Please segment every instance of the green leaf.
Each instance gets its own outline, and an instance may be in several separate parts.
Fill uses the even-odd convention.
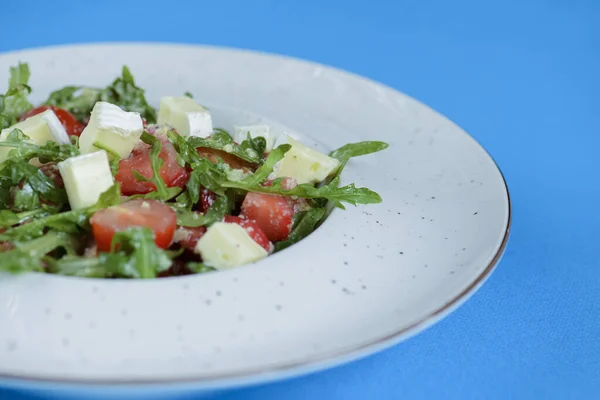
[[[388,143],[377,141],[365,141],[361,142],[347,144],[329,153],[330,157],[338,159],[340,162],[340,166],[333,178],[339,177],[341,174],[347,163],[351,158],[374,153],[381,151],[389,147]]]
[[[34,158],[39,158],[41,163],[56,162],[63,161],[71,157],[78,156],[80,152],[76,145],[68,144],[60,144],[50,141],[41,146],[29,142],[29,137],[24,134],[20,129],[13,129],[9,134],[6,140],[0,142],[0,147],[8,147],[12,148],[7,157],[17,159],[28,161]],[[6,163],[6,161],[0,164],[0,169],[2,169],[2,165]]]
[[[221,184],[227,180],[228,173],[232,169],[226,164],[221,162],[216,164],[200,156],[193,145],[187,140],[173,131],[168,131],[167,136],[180,156],[192,169],[190,176],[187,189],[189,194],[190,189],[193,193],[200,193],[200,185],[218,194],[224,195],[226,191],[222,188]]]
[[[101,194],[97,203],[93,206],[87,209],[87,213],[93,213],[101,209],[107,208],[113,206],[121,204],[121,195],[120,184],[116,181],[111,187]]]
[[[12,156],[0,165],[0,192],[9,191],[21,183],[30,185],[27,187],[23,186],[25,191],[31,189],[37,193],[41,199],[58,206],[67,203],[67,198],[65,190],[56,186],[53,180],[48,177],[38,168],[30,164],[25,157],[17,159]]]
[[[285,144],[279,146],[271,152],[261,167],[260,167],[250,176],[238,182],[248,187],[252,186],[256,186],[263,182],[273,170],[276,163],[280,161],[284,157],[285,153],[291,149],[291,145]],[[228,187],[236,187],[234,186],[225,186]]]
[[[1,253],[0,258],[0,271],[20,272],[29,271],[42,271],[42,259],[50,252],[60,247],[67,248],[75,247],[76,241],[74,237],[62,232],[50,231],[45,235],[34,240],[22,241],[13,241],[14,249]]]
[[[227,131],[223,129],[217,128],[210,137],[206,138],[194,137],[190,137],[187,142],[194,148],[202,147],[214,149],[226,152],[251,163],[257,164],[261,162],[263,157],[264,151],[266,147],[266,142],[264,138],[250,139],[244,141],[238,146]]]
[[[353,205],[362,204],[372,204],[382,202],[381,197],[375,192],[367,188],[356,188],[354,184],[338,187],[339,182],[339,178],[334,179],[331,183],[320,187],[315,187],[310,184],[301,184],[290,190],[286,190],[282,188],[282,178],[275,179],[271,186],[263,186],[242,181],[238,182],[234,182],[230,181],[223,183],[223,187],[234,188],[254,192],[273,194],[277,194],[287,196],[293,196],[316,199],[323,198],[333,202],[338,207],[343,209],[342,201]]]
[[[222,220],[224,216],[231,213],[234,205],[233,197],[227,196],[219,196],[204,215],[188,210],[175,209],[177,213],[177,222],[179,226],[190,227],[210,226],[214,223]]]
[[[156,123],[156,110],[147,103],[144,90],[135,85],[133,76],[127,67],[123,65],[122,76],[114,80],[113,83],[101,91],[100,96],[100,100],[108,102],[117,105],[127,111],[139,112],[143,118],[149,123]]]
[[[48,227],[60,227],[63,231],[73,232],[78,231],[78,228],[87,226],[88,216],[85,210],[76,210],[50,215],[46,217],[37,219],[27,224],[17,226],[6,231],[0,235],[0,241],[28,240],[37,238],[43,236]]]
[[[47,263],[46,271],[54,274],[90,278],[131,278],[136,275],[130,263],[130,258],[123,253],[101,253],[96,257],[66,256],[60,259],[56,259],[48,257],[43,260]]]
[[[294,225],[287,240],[275,243],[275,251],[280,251],[298,242],[306,237],[315,230],[317,226],[321,223],[327,212],[326,208],[314,208],[307,211],[301,212],[294,216]]]
[[[370,154],[381,151],[389,147],[388,143],[377,141],[362,141],[364,142],[353,143],[347,144],[331,152],[330,152],[329,156],[337,159],[342,162],[349,160],[350,158]]]
[[[53,228],[60,231],[73,233],[88,228],[88,221],[90,216],[95,212],[101,209],[120,204],[120,190],[118,182],[101,195],[98,202],[95,205],[85,209],[73,210],[54,214],[35,219],[27,224],[14,227],[0,234],[0,241],[8,241],[33,239],[42,236],[48,228]]]
[[[118,172],[119,165],[120,159],[121,159],[119,154],[112,149],[111,149],[107,147],[102,143],[96,141],[93,144],[96,148],[104,150],[110,155],[110,159],[109,163],[111,170],[112,175],[115,176]],[[133,172],[136,173],[136,171]]]
[[[41,215],[47,215],[47,210],[40,208],[36,208],[38,209],[34,209],[18,213],[10,210],[0,210],[0,228],[9,228],[35,218]]]
[[[19,87],[23,85],[27,85],[30,77],[30,73],[29,68],[27,63],[19,63],[18,66],[10,67],[9,89],[14,89]]]
[[[35,210],[40,208],[41,204],[40,199],[38,194],[32,187],[28,182],[24,182],[20,188],[16,187],[13,187],[13,194],[13,199],[12,210],[17,212],[22,211]]]
[[[100,100],[101,89],[97,89],[88,87],[76,86],[67,86],[51,93],[49,97],[44,103],[46,105],[51,105],[68,110],[72,114],[80,121],[84,121],[89,117],[96,102]]]
[[[212,272],[216,271],[216,269],[212,267],[210,267],[202,263],[198,262],[190,262],[185,266],[191,271],[197,274]]]
[[[9,88],[6,93],[0,96],[0,130],[14,125],[22,114],[34,107],[28,100],[28,96],[31,91],[31,87],[27,86],[29,78],[29,69],[27,64],[19,63],[18,66],[10,68]]]
[[[114,250],[118,245],[119,251],[129,255],[129,262],[133,269],[133,277],[144,279],[156,278],[157,274],[167,270],[171,265],[171,260],[167,255],[165,251],[158,248],[154,241],[154,235],[151,229],[145,228],[139,228],[135,227],[121,232],[117,232],[113,238],[112,247],[114,254]]]

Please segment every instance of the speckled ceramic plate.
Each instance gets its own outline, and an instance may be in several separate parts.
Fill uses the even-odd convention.
[[[367,79],[321,65],[278,56],[218,48],[145,44],[67,46],[0,55],[0,82],[6,82],[9,67],[20,60],[30,62],[34,100],[41,101],[51,90],[70,84],[105,85],[118,75],[122,64],[128,65],[155,105],[161,96],[192,91],[200,102],[209,106],[217,126],[263,122],[273,125],[275,132],[289,132],[323,151],[357,140],[384,140],[391,146],[384,152],[350,161],[343,180],[372,188],[383,196],[383,204],[335,211],[319,229],[301,243],[257,263],[225,272],[149,281],[78,279],[38,274],[0,275],[0,377],[93,384],[134,384],[193,381],[211,387],[274,379],[332,366],[382,349],[411,336],[450,312],[476,290],[491,273],[506,244],[510,220],[510,204],[505,182],[493,160],[468,134],[447,119],[409,97]]]

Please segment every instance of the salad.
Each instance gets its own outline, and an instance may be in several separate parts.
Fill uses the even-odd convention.
[[[0,271],[32,271],[71,276],[102,278],[153,278],[206,272],[230,268],[258,261],[303,239],[316,229],[334,207],[381,202],[381,197],[370,189],[340,184],[340,175],[350,158],[380,151],[388,147],[386,143],[374,141],[347,144],[328,154],[323,154],[285,135],[276,138],[266,125],[236,126],[232,132],[213,127],[210,111],[195,101],[191,94],[161,98],[158,112],[148,104],[143,90],[137,86],[128,68],[124,66],[121,75],[105,88],[68,86],[53,92],[42,105],[35,107],[28,101],[30,72],[27,63],[11,67],[8,91],[0,97]]]

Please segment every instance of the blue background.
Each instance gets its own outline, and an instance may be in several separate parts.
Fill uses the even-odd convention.
[[[514,201],[514,229],[504,260],[486,285],[458,311],[422,334],[387,351],[354,363],[321,373],[277,383],[209,395],[218,399],[394,399],[398,398],[491,399],[530,399],[600,398],[600,263],[597,250],[600,230],[599,198],[600,142],[600,2],[589,1],[533,0],[479,1],[475,0],[337,1],[166,1],[30,1],[20,6],[17,1],[5,0],[0,6],[0,51],[65,43],[126,40],[187,42],[239,47],[286,54],[328,64],[373,78],[419,99],[451,118],[477,138],[493,155],[506,175]],[[1,399],[32,398],[24,393],[0,390]]]

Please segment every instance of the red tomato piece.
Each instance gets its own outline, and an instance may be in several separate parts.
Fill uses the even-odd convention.
[[[139,145],[134,150],[129,158],[124,159],[119,162],[119,168],[115,178],[121,185],[121,191],[123,195],[145,194],[150,192],[156,190],[156,186],[150,182],[137,180],[133,172],[135,171],[147,178],[152,178],[152,170],[150,156],[150,147]],[[160,174],[167,187],[185,187],[189,179],[189,173],[185,168],[180,166],[177,161],[177,153],[171,143],[163,141],[163,145],[160,156],[164,161],[160,171]]]
[[[176,213],[168,206],[156,200],[149,200],[137,199],[115,206],[100,210],[94,214],[90,220],[92,227],[92,231],[98,247],[99,251],[110,251],[112,241],[115,233],[125,230],[132,227],[141,227],[150,228],[153,232],[156,245],[161,248],[165,249],[169,247],[173,238],[176,226]]]
[[[68,111],[64,109],[53,106],[40,106],[29,111],[23,114],[19,119],[20,122],[30,117],[41,113],[49,109],[53,111],[65,129],[67,134],[71,136],[80,136],[85,127],[85,125],[80,122]]]
[[[234,216],[225,216],[223,221],[226,223],[234,223],[239,225],[244,228],[251,238],[268,252],[272,252],[273,246],[266,235],[260,228],[255,221]]]
[[[241,211],[241,215],[246,218],[255,221],[260,228],[271,241],[282,241],[288,238],[292,228],[294,211],[294,203],[290,198],[278,195],[274,195],[250,192],[246,196],[242,204]]]
[[[183,247],[189,250],[194,251],[197,243],[207,230],[205,226],[199,227],[180,227],[176,230],[174,240],[178,243]]]
[[[214,202],[216,200],[217,196],[215,193],[203,187],[202,186],[200,193],[200,201],[201,211],[206,212],[207,212]]]

